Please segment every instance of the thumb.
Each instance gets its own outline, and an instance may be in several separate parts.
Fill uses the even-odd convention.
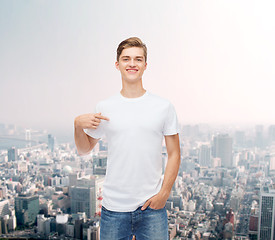
[[[146,201],[144,205],[143,205],[141,209],[142,211],[146,209],[150,204],[150,203],[149,199],[148,201]]]

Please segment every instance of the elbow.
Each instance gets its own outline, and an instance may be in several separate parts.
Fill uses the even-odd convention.
[[[79,156],[83,156],[88,155],[91,151],[91,149],[89,149],[85,151],[77,148],[77,152]]]

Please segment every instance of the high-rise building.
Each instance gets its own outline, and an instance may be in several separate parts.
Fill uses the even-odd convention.
[[[18,153],[17,148],[13,147],[9,149],[8,150],[8,160],[9,162],[13,161],[17,161],[18,157]]]
[[[268,129],[268,141],[270,145],[275,142],[275,125],[270,125]]]
[[[255,130],[255,146],[261,148],[265,145],[264,142],[264,129],[263,125],[256,125]]]
[[[267,188],[266,188],[261,191],[260,202],[260,207],[258,234],[258,240],[271,240],[275,239],[274,227],[275,207],[275,190],[271,190]]]
[[[213,140],[212,154],[215,158],[217,157],[221,159],[221,166],[224,167],[229,167],[227,168],[233,167],[233,160],[232,149],[233,139],[227,134],[220,134],[216,136],[215,136]]]
[[[48,147],[51,151],[52,153],[54,150],[55,142],[55,138],[50,134],[48,136]]]
[[[15,197],[15,212],[17,220],[17,225],[26,225],[28,226],[34,224],[37,216],[39,212],[39,196],[33,195],[21,194],[17,197]]]
[[[6,215],[9,215],[9,201],[8,199],[6,200],[0,201],[0,217],[2,217]]]
[[[91,176],[88,178],[77,179],[77,181],[76,186],[72,186],[70,189],[71,201],[71,209],[72,213],[85,212],[88,218],[94,217],[96,215],[100,215],[101,211],[102,192],[103,186],[104,177],[100,176]]]
[[[29,129],[25,129],[25,139],[27,143],[26,142],[26,147],[30,147],[31,145],[31,130]]]
[[[202,145],[200,148],[199,153],[199,162],[200,166],[212,167],[211,166],[211,151],[210,147],[206,145]]]

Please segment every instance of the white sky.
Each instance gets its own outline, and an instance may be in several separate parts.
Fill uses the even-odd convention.
[[[180,122],[189,124],[202,123],[275,123],[275,112],[274,108],[275,98],[275,2],[263,0],[210,0],[206,1],[188,0],[164,0],[114,1],[100,0],[96,1],[48,0],[0,0],[0,123],[11,123],[34,128],[52,129],[73,130],[73,120],[77,115],[93,111],[95,104],[100,100],[117,93],[121,87],[120,75],[114,66],[117,44],[129,36],[139,36],[148,46],[148,66],[143,79],[145,88],[151,92],[171,100],[177,111]]]

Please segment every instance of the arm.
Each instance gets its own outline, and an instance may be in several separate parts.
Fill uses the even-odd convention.
[[[165,140],[168,156],[168,160],[165,171],[164,176],[162,187],[158,194],[147,200],[145,204],[143,205],[142,210],[146,209],[149,206],[153,208],[154,209],[159,209],[164,207],[169,196],[173,185],[177,176],[180,164],[180,155],[179,134],[175,134],[177,135],[165,136]]]
[[[95,114],[84,114],[79,116],[75,118],[74,125],[74,136],[75,142],[79,155],[85,155],[89,153],[94,147],[98,141],[98,139],[93,138],[87,135],[87,134],[82,130],[86,128],[96,129],[100,123],[102,121],[99,119],[109,120],[108,118],[103,116],[99,113]]]

